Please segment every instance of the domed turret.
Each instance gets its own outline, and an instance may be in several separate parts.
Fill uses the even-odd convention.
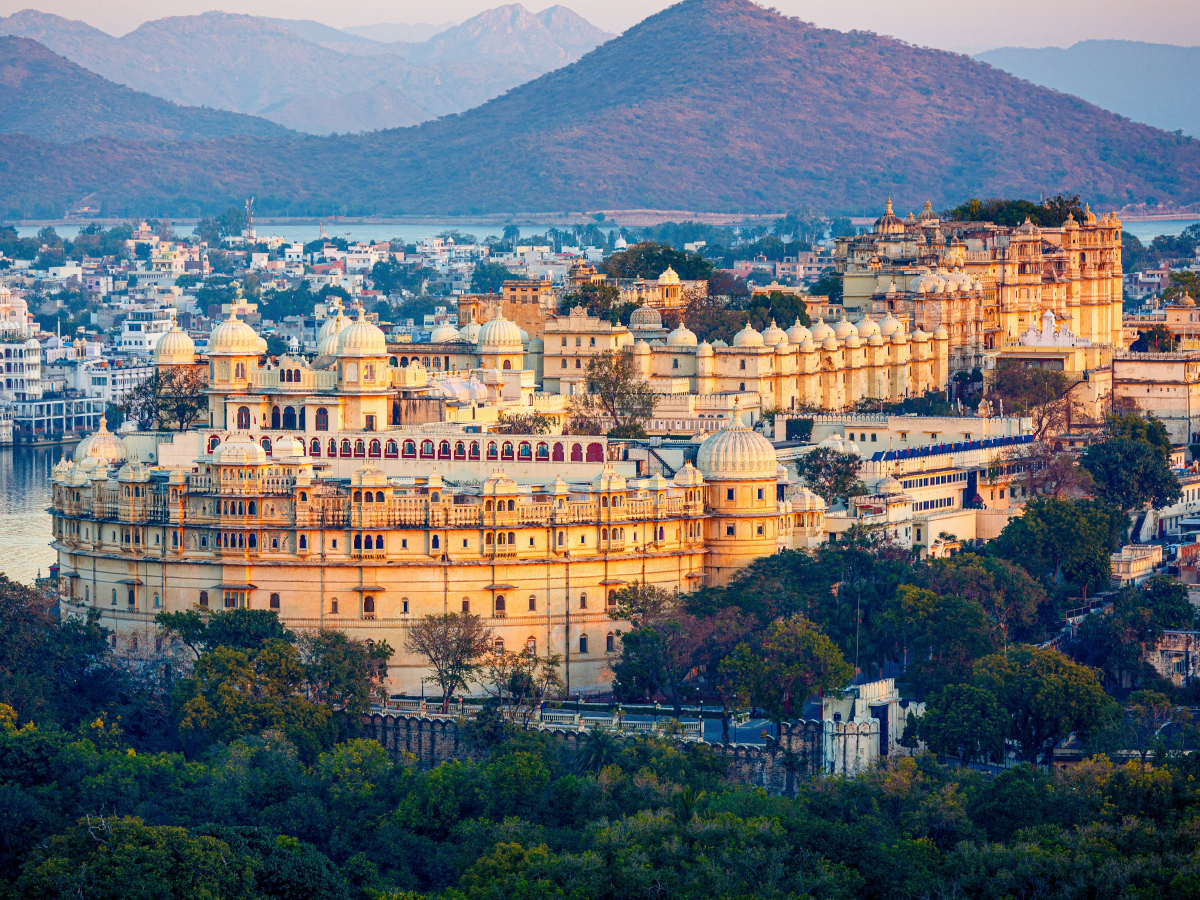
[[[101,415],[99,430],[84,438],[75,448],[74,457],[77,463],[81,463],[85,460],[91,460],[108,465],[124,461],[127,457],[127,450],[122,440],[108,431],[105,418]]]
[[[879,332],[882,337],[889,338],[894,334],[903,330],[902,323],[889,312],[889,313],[879,325]]]
[[[681,321],[678,327],[669,334],[667,340],[667,346],[678,346],[693,347],[697,346],[697,336]]]
[[[668,266],[668,268],[659,276],[657,281],[660,286],[677,285],[681,283],[678,275],[672,267]]]
[[[266,464],[267,458],[265,450],[247,434],[238,432],[230,435],[228,439],[218,445],[212,452],[212,461],[214,465],[228,465],[249,466]]]
[[[858,331],[854,324],[847,319],[843,310],[843,318],[835,325],[833,330],[834,336],[838,341],[843,341],[852,336],[858,336]]]
[[[658,330],[662,328],[661,316],[658,310],[649,306],[640,306],[631,313],[629,326],[632,331],[653,330]]]
[[[806,487],[800,487],[791,497],[791,507],[794,512],[824,511],[828,508],[825,500]]]
[[[937,213],[933,211],[931,201],[926,200],[923,208],[920,214],[916,218],[917,222],[935,224],[939,222],[940,218]]]
[[[786,344],[789,340],[787,333],[777,327],[775,320],[773,318],[769,327],[762,332],[762,337],[764,345],[773,347],[782,342]]]
[[[774,478],[778,462],[774,448],[769,440],[742,423],[740,403],[736,397],[730,419],[722,430],[706,438],[698,450],[696,467],[707,481]]]
[[[520,350],[522,345],[521,336],[521,331],[517,324],[504,318],[501,311],[497,316],[484,324],[479,332],[479,344],[481,348]]]
[[[883,479],[876,487],[875,492],[881,495],[893,495],[903,493],[903,486],[901,482],[894,477],[890,476]]]
[[[431,333],[430,343],[442,343],[461,339],[460,330],[449,324],[444,324],[435,328]]]
[[[361,307],[356,321],[338,335],[338,355],[353,357],[378,357],[387,355],[386,338],[382,330],[367,320]]]
[[[857,327],[858,337],[866,339],[872,336],[880,334],[880,327],[868,314],[858,323]]]
[[[306,448],[304,442],[291,435],[286,435],[275,440],[272,446],[272,458],[277,462],[298,462],[307,458]]]
[[[459,330],[460,337],[472,343],[476,343],[482,327],[473,321],[470,321]]]
[[[819,317],[818,322],[811,328],[811,337],[814,343],[820,345],[829,337],[834,336],[834,329],[823,321],[823,317]]]
[[[154,363],[159,366],[174,365],[189,365],[195,362],[195,345],[189,335],[173,323],[172,329],[161,337],[154,348]]]
[[[939,325],[935,330],[933,334],[934,339],[940,341],[949,339],[949,334],[945,326]]]
[[[231,355],[245,354],[250,355],[259,355],[259,337],[252,327],[238,319],[235,311],[231,310],[229,317],[216,325],[210,334],[208,348],[208,355],[226,354]]]
[[[760,347],[764,346],[763,336],[753,328],[753,327],[748,321],[744,328],[735,335],[733,342],[733,346],[738,347]]]
[[[799,345],[807,340],[811,340],[812,335],[809,329],[802,325],[798,317],[796,321],[787,331],[787,337],[790,344]]]
[[[890,234],[903,234],[905,230],[904,221],[894,214],[891,197],[889,197],[886,204],[885,214],[874,223],[874,233],[879,234],[887,235]]]

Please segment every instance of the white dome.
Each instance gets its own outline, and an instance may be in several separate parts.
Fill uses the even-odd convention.
[[[798,317],[793,326],[787,330],[787,337],[790,343],[794,345],[802,344],[804,341],[812,339],[812,335],[810,330],[802,325]]]
[[[249,435],[242,433],[234,433],[225,441],[219,444],[212,452],[212,463],[219,465],[258,465],[267,463],[266,452]]]
[[[820,448],[831,448],[838,452],[843,453],[859,454],[859,446],[853,441],[842,437],[841,435],[833,434],[826,438],[817,445]]]
[[[823,317],[819,317],[818,322],[812,328],[810,332],[813,342],[817,344],[821,344],[829,337],[834,335],[834,329],[823,321]]]
[[[667,346],[687,346],[692,347],[697,346],[697,338],[695,334],[687,328],[685,324],[681,321],[678,327],[669,334],[667,340]]]
[[[75,448],[74,457],[77,463],[88,459],[107,464],[113,464],[127,459],[127,450],[122,440],[108,431],[105,418],[102,414],[99,428],[96,432],[84,438]]]
[[[482,326],[479,335],[479,344],[481,348],[492,348],[520,350],[522,346],[521,331],[517,324],[505,319],[502,312]]]
[[[870,338],[871,336],[880,334],[880,327],[868,314],[857,324],[857,332],[859,337],[864,338]]]
[[[834,351],[838,349],[838,343],[836,338],[832,333],[824,339],[824,340],[821,344],[822,349],[829,351]]]
[[[774,448],[770,441],[741,422],[740,403],[735,399],[730,420],[722,430],[706,438],[698,449],[696,466],[706,480],[767,479],[776,477],[778,462]]]
[[[824,511],[828,508],[825,500],[806,487],[800,487],[791,497],[791,507],[794,512],[815,511]]]
[[[879,324],[879,332],[882,337],[886,338],[890,337],[898,331],[902,331],[902,323],[889,312],[888,316]]]
[[[241,354],[258,355],[260,351],[260,339],[252,327],[238,319],[235,312],[231,310],[228,318],[216,325],[210,334],[208,346],[208,355],[229,354],[234,355]]]
[[[473,343],[477,341],[479,334],[481,330],[481,326],[472,320],[462,327],[459,332],[461,337]]]
[[[317,357],[326,356],[336,356],[340,334],[334,331],[319,341],[317,352]]]
[[[640,306],[631,313],[629,325],[631,330],[656,330],[662,327],[661,315],[657,309],[649,306]]]
[[[439,343],[457,340],[461,337],[459,329],[449,324],[443,324],[432,331],[430,339],[430,343]]]
[[[340,307],[338,307],[334,316],[326,318],[324,323],[318,332],[317,339],[319,343],[331,334],[336,335],[350,325],[351,320],[343,315]]]
[[[698,344],[697,355],[699,357],[712,357],[714,354],[712,346],[706,341]]]
[[[195,345],[189,335],[174,324],[172,329],[161,337],[154,348],[154,360],[156,364],[161,365],[192,364],[195,359]]]
[[[746,326],[734,336],[733,346],[758,347],[764,346],[764,340],[762,335],[754,329],[748,321]]]
[[[272,456],[276,461],[293,460],[299,461],[307,456],[304,442],[291,435],[286,435],[275,440],[272,446]]]
[[[835,325],[833,330],[834,336],[838,341],[845,341],[849,336],[858,336],[858,331],[854,324],[847,319],[843,310],[843,318]]]
[[[775,320],[773,319],[768,328],[762,332],[762,337],[763,341],[766,346],[776,346],[782,342],[786,344],[789,340],[787,333],[777,327]]]
[[[882,495],[889,495],[898,494],[903,492],[903,486],[901,482],[894,477],[890,476],[881,481],[876,487],[875,493]]]
[[[487,390],[485,385],[481,382],[472,374],[467,384],[469,391],[469,400],[478,403],[484,403],[487,399]]]
[[[935,330],[933,334],[934,339],[939,340],[948,340],[949,336],[947,329],[940,324]]]
[[[360,308],[357,320],[338,335],[338,356],[370,357],[387,356],[386,338],[382,330],[366,320],[362,309]]]

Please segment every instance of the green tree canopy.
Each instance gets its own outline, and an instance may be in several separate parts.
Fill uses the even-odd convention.
[[[1155,508],[1162,508],[1178,501],[1183,494],[1178,480],[1159,448],[1145,441],[1122,437],[1115,437],[1089,446],[1080,457],[1080,465],[1088,471],[1094,483],[1094,493],[1100,499],[1126,511],[1139,508],[1149,504]]]
[[[949,684],[928,698],[924,715],[919,718],[917,728],[920,737],[932,751],[940,755],[959,756],[967,762],[984,761],[1000,762],[1004,759],[1005,741],[1009,728],[1009,717],[990,692],[968,684]]]
[[[712,264],[700,255],[676,250],[665,244],[643,241],[610,255],[600,267],[603,272],[614,278],[639,278],[651,280],[656,279],[670,266],[682,280],[706,280],[712,272]]]

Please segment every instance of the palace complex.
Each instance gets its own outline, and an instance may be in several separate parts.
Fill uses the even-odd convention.
[[[1098,217],[1088,208],[1081,222],[1071,216],[1060,228],[1040,228],[1028,222],[1013,228],[982,222],[942,221],[927,202],[921,214],[902,219],[893,212],[890,199],[885,212],[868,234],[836,239],[836,269],[844,275],[844,302],[847,309],[870,311],[877,316],[889,313],[904,321],[909,329],[930,332],[940,327],[948,332],[951,373],[982,367],[1003,348],[1014,344],[1049,311],[1078,339],[1112,349],[1122,347],[1122,307],[1121,223],[1114,212]]]

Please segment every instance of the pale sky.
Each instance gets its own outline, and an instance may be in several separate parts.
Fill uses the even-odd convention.
[[[1193,0],[995,0],[988,3],[965,0],[769,0],[780,12],[838,30],[860,29],[893,36],[915,44],[972,53],[1000,46],[1066,46],[1084,39],[1125,39],[1184,45],[1200,45],[1200,2]],[[29,7],[83,21],[118,36],[146,21],[172,15],[191,15],[213,9],[283,18],[312,19],[336,27],[373,24],[460,21],[499,4],[498,0],[441,0],[437,2],[344,0],[334,5],[322,0],[37,0],[0,0],[0,14],[5,15]],[[670,3],[660,0],[566,0],[564,4],[603,28],[617,33]],[[554,4],[533,0],[525,4],[534,12]]]

